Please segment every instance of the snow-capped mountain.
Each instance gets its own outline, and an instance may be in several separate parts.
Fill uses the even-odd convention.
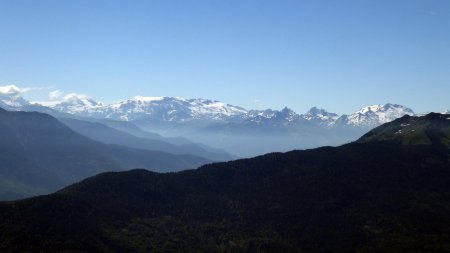
[[[320,109],[316,107],[312,107],[307,113],[302,115],[303,118],[308,121],[314,124],[324,126],[329,126],[333,124],[338,118],[339,116],[335,113],[331,113],[323,109]]]
[[[368,127],[372,127],[376,126],[392,121],[405,115],[416,115],[411,109],[401,105],[393,104],[388,103],[384,105],[373,105],[361,108],[360,110],[352,114],[348,115],[343,115],[336,120],[334,124],[336,126],[341,126]]]
[[[59,112],[67,113],[79,116],[88,117],[103,117],[105,111],[107,107],[102,103],[97,102],[88,96],[86,95],[72,93],[64,96],[61,100],[57,101],[39,102],[35,102],[34,104],[45,106],[55,110]]]
[[[253,110],[249,111],[246,115],[243,115],[243,119],[247,121],[259,124],[263,124],[265,123],[286,125],[298,122],[302,117],[289,108],[286,107],[279,111],[270,109],[264,110]]]
[[[443,111],[442,114],[450,114],[450,110],[448,109],[447,109]]]
[[[375,105],[364,107],[352,114],[339,116],[326,110],[313,107],[304,114],[299,114],[286,107],[281,110],[247,110],[241,107],[228,104],[219,101],[207,99],[188,99],[176,97],[151,97],[137,96],[130,99],[110,104],[105,104],[96,101],[86,95],[74,94],[67,94],[58,101],[36,102],[31,103],[19,96],[12,96],[4,95],[0,96],[0,107],[11,110],[24,108],[28,110],[34,106],[44,106],[61,113],[71,114],[76,116],[127,121],[161,122],[172,124],[198,122],[205,124],[218,122],[235,124],[248,123],[271,126],[292,126],[298,124],[310,123],[317,126],[329,128],[346,126],[359,127],[374,127],[406,115],[416,115],[412,110],[404,106],[395,104]]]
[[[4,95],[0,94],[0,107],[2,107],[6,109],[10,109],[20,107],[25,106],[29,104],[29,102],[19,96],[12,96]]]
[[[221,121],[231,117],[246,114],[246,110],[240,107],[234,106],[217,101],[206,99],[190,99],[167,97],[150,97],[136,96],[134,98],[109,105],[106,110],[106,118],[130,121],[135,120],[147,120],[173,122],[186,122],[196,120],[202,120]]]
[[[137,96],[130,99],[107,105],[97,102],[86,95],[68,94],[61,101],[39,102],[34,103],[49,107],[59,112],[67,113],[78,116],[86,117],[103,118],[126,121],[143,120],[147,120],[161,122],[184,122],[196,120],[212,120],[210,121],[224,120],[230,117],[246,114],[246,110],[240,107],[234,106],[217,101],[206,99],[189,99],[169,97],[151,97]]]

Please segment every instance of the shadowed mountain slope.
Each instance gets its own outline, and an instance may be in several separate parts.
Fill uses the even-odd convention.
[[[206,159],[189,155],[175,155],[163,152],[136,149],[115,145],[107,145],[90,139],[76,133],[54,118],[48,115],[40,113],[16,112],[10,112],[0,109],[0,199],[8,199],[52,192],[71,183],[105,171],[119,171],[139,167],[146,168],[156,171],[173,171],[190,168],[194,168],[208,162]]]
[[[426,144],[444,145],[448,147],[450,146],[450,115],[431,113],[421,117],[405,116],[392,122],[383,125],[378,127],[361,137],[359,141],[360,143],[374,141],[385,141],[390,140],[405,144],[411,144],[415,145]]]

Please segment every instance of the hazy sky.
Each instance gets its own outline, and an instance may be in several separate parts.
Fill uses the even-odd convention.
[[[74,92],[87,94],[100,101],[111,102],[138,95],[195,97],[210,98],[249,108],[280,108],[287,106],[301,113],[315,105],[340,113],[352,112],[364,105],[389,102],[407,105],[418,111],[437,111],[450,107],[450,0],[357,0],[353,1],[281,0],[236,0],[127,1],[97,0],[75,1],[64,0],[44,1],[0,0],[0,85],[14,84],[20,87],[43,88],[26,93],[26,97],[33,100],[43,100],[50,91]]]

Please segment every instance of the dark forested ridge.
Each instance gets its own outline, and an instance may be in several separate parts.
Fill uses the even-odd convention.
[[[11,112],[0,109],[0,200],[13,199],[52,192],[79,180],[106,171],[120,171],[140,167],[157,171],[172,171],[197,167],[208,162],[207,159],[190,155],[175,155],[163,152],[136,149],[115,145],[108,145],[98,142],[76,133],[50,115],[34,112]]]
[[[450,162],[448,142],[450,120],[443,115],[431,114],[423,117],[405,117],[375,129],[356,142],[335,148],[329,147],[284,153],[274,153],[250,159],[206,165],[194,170],[163,174],[140,170],[99,174],[50,195],[0,204],[0,252],[298,252],[450,252]],[[423,135],[433,140],[423,142]],[[400,128],[409,128],[399,132]]]
[[[392,122],[379,126],[363,136],[357,141],[361,143],[375,141],[395,141],[403,144],[420,145],[420,144],[429,145],[429,144],[450,146],[450,115],[448,114],[430,113],[430,114],[420,117],[405,116]]]

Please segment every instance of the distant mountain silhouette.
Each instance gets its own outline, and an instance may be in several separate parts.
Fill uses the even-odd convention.
[[[140,167],[158,171],[174,171],[196,167],[210,161],[206,159],[190,155],[175,155],[163,152],[129,148],[124,146],[112,145],[107,145],[93,140],[76,133],[50,115],[34,112],[8,112],[0,108],[0,199],[11,199],[45,193],[49,193],[74,182],[105,171],[118,171]]]
[[[201,147],[192,143],[190,144],[177,145],[169,143],[165,141],[146,138],[141,138],[117,129],[111,128],[101,123],[67,118],[60,118],[61,121],[75,131],[90,138],[104,143],[122,145],[134,148],[166,152],[174,154],[188,154],[202,157],[209,160],[220,161],[232,160],[232,156],[227,154],[224,152],[218,153],[220,152],[215,153],[207,151]]]
[[[82,181],[51,195],[0,204],[0,252],[264,252],[450,252],[450,168],[449,149],[446,143],[449,132],[450,120],[443,115],[431,114],[423,117],[404,117],[371,131],[358,141],[335,148],[329,147],[283,153],[273,153],[254,158],[206,165],[194,170],[163,174],[140,170],[126,172],[104,173]],[[396,134],[399,127],[408,128],[405,124],[416,125],[414,135],[428,137],[430,141],[411,141]]]

